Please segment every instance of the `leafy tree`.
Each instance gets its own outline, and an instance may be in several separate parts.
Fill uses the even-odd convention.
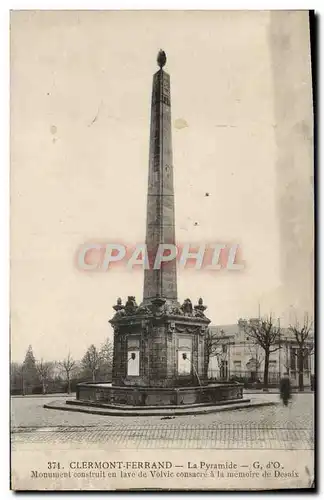
[[[23,394],[31,392],[32,388],[39,383],[39,379],[38,374],[36,367],[36,362],[32,347],[30,344],[26,353],[22,368],[23,390]]]
[[[308,314],[306,314],[302,325],[296,320],[295,324],[289,326],[289,331],[293,334],[297,344],[297,358],[298,376],[298,380],[299,390],[302,391],[304,390],[304,369],[305,361],[314,351],[314,342],[312,338],[310,338],[313,328],[313,322],[309,320]]]
[[[244,329],[247,336],[247,340],[251,340],[255,344],[260,346],[264,351],[264,390],[268,390],[268,382],[269,366],[270,354],[280,349],[281,348],[280,335],[281,330],[278,321],[276,326],[272,315],[257,319],[251,319],[245,323]]]

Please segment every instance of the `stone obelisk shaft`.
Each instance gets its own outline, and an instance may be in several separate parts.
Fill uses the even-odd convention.
[[[154,74],[152,94],[149,164],[146,237],[146,242],[150,265],[150,269],[145,270],[144,281],[144,303],[148,303],[152,299],[158,296],[173,301],[177,301],[177,284],[176,263],[175,259],[162,265],[160,269],[153,270],[157,248],[162,244],[175,244],[175,218],[172,151],[171,122],[170,76],[161,68],[158,72]],[[165,255],[169,254],[165,250]]]

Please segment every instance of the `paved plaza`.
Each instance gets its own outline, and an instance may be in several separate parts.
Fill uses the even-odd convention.
[[[177,449],[189,448],[250,449],[314,449],[313,431],[314,395],[306,394],[294,394],[292,403],[286,408],[280,404],[276,405],[209,414],[171,417],[114,417],[45,409],[42,405],[61,398],[57,396],[13,397],[11,403],[12,447],[16,450],[29,447],[42,449],[54,444],[62,448],[70,445],[79,448],[103,446],[116,449],[121,448],[144,449],[160,448]],[[252,396],[266,398],[270,401],[278,401],[278,394],[261,394]]]

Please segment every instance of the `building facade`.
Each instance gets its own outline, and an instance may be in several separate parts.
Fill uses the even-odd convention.
[[[243,380],[251,384],[263,382],[264,365],[264,351],[261,346],[254,343],[248,336],[245,330],[245,321],[239,320],[237,324],[221,325],[214,325],[209,327],[212,333],[219,337],[215,355],[211,357],[209,363],[208,378],[218,380],[232,380],[234,379]],[[282,328],[279,341],[277,345],[271,346],[274,348],[279,347],[276,351],[270,354],[268,379],[269,385],[274,385],[278,384],[281,377],[285,372],[288,372],[293,386],[298,387],[299,383],[299,371],[298,354],[299,350],[297,342],[291,331],[287,328]],[[303,382],[305,387],[310,387],[312,377],[315,372],[314,339],[313,332],[306,341],[307,350],[310,351],[304,356],[303,377]]]

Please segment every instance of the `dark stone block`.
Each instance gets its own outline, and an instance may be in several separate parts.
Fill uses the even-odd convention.
[[[91,402],[116,405],[147,406],[173,406],[199,404],[214,404],[243,399],[243,384],[217,384],[205,386],[187,387],[146,387],[142,386],[132,387],[116,387],[108,384],[82,383],[78,385],[77,400],[85,402],[87,401]]]

